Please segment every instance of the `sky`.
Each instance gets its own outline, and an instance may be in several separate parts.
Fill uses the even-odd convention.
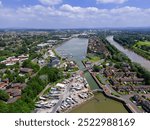
[[[150,27],[150,0],[0,0],[0,28],[36,28],[51,29],[72,28],[94,28],[117,27]]]

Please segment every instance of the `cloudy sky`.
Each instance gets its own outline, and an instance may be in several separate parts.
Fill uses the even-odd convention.
[[[112,27],[150,27],[150,0],[0,0],[0,28],[49,28],[47,29],[56,28],[89,28]]]

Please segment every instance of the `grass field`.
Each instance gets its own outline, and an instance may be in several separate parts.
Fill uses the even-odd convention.
[[[100,57],[96,55],[90,54],[88,54],[87,59],[91,62],[95,62],[100,61]]]
[[[140,41],[138,42],[134,45],[142,46],[146,46],[150,47],[150,42],[149,41],[145,41],[145,42]]]
[[[150,42],[148,41],[142,42],[144,41],[140,41],[138,42],[135,44],[134,44],[132,48],[135,52],[149,60],[150,60]]]

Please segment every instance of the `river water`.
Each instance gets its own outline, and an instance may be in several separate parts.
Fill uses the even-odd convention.
[[[101,93],[96,93],[94,98],[91,100],[73,110],[70,112],[78,113],[82,113],[86,112],[89,113],[93,112],[98,113],[104,113],[119,112],[127,112],[127,111],[121,103],[106,97]],[[81,61],[86,57],[88,44],[88,39],[74,38],[70,40],[66,42],[65,42],[61,45],[56,48],[56,52],[63,57],[67,57],[66,56],[70,59],[76,61],[76,62],[81,70],[82,68],[83,70],[84,66]],[[93,89],[98,89],[99,87],[93,78],[90,74],[89,72],[85,72],[84,75],[88,82],[92,90]]]
[[[130,50],[125,48],[115,41],[114,42],[113,36],[109,36],[106,38],[109,43],[113,45],[119,50],[128,56],[128,58],[130,58],[132,62],[138,63],[139,64],[143,67],[149,71],[150,71],[150,61],[148,60],[147,60],[141,56],[137,54],[132,51],[130,51]]]

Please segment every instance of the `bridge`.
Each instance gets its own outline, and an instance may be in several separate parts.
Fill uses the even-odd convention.
[[[93,63],[89,66],[81,69],[81,71],[85,72],[86,71],[92,69],[94,65],[100,66],[102,64],[98,62],[95,63]]]
[[[89,67],[82,68],[81,71],[86,72],[84,71],[88,71],[88,70],[93,68],[93,66],[89,66]]]

